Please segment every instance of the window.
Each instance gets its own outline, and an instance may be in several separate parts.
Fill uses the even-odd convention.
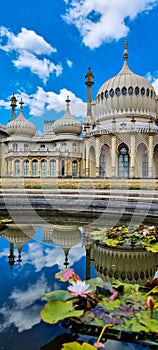
[[[118,86],[115,91],[115,94],[118,96],[120,96],[120,92],[121,94],[120,89]]]
[[[135,94],[138,95],[139,95],[139,87],[137,87],[139,86],[135,87]]]
[[[108,90],[106,90],[105,93],[105,98],[109,98],[108,97],[109,93],[108,95]]]
[[[51,177],[56,176],[56,161],[55,160],[51,160],[50,163],[50,176],[53,176]]]
[[[27,152],[28,150],[28,145],[26,144],[24,144],[24,151]]]
[[[38,161],[37,160],[33,160],[32,165],[32,176],[38,176]]]
[[[23,164],[23,168],[24,176],[28,176],[29,174],[29,161],[27,160],[25,160]]]
[[[110,89],[110,93],[109,91],[111,97],[115,96],[114,95],[114,90],[112,89]]]
[[[18,151],[18,144],[13,144],[13,151],[16,152]]]
[[[149,88],[147,88],[146,92],[147,98],[149,95]]]
[[[20,161],[18,160],[16,160],[14,164],[14,170],[15,176],[19,176],[20,174]]]
[[[118,159],[118,173],[119,177],[122,177],[127,178],[129,173],[129,161],[128,150],[123,146],[124,147],[120,148]]]
[[[77,162],[75,159],[72,163],[72,176],[77,176]]]
[[[104,97],[104,93],[102,92],[101,92],[101,97],[102,101]]]
[[[131,85],[128,89],[128,94],[131,95],[133,94],[133,87]]]
[[[66,143],[62,143],[61,147],[61,151],[64,152],[66,152]]]
[[[122,94],[125,95],[127,94],[127,89],[128,88],[124,87],[122,89]]]
[[[145,150],[142,156],[142,177],[148,177],[148,155],[146,150]]]
[[[46,148],[44,144],[41,144],[40,147],[40,151],[43,151],[41,152],[46,151]]]
[[[143,86],[141,89],[141,95],[144,95],[145,93],[145,88]]]
[[[47,166],[47,161],[46,160],[42,160],[41,163],[41,176],[44,177],[46,176]]]
[[[77,152],[77,144],[75,143],[73,143],[72,148],[72,152],[75,153]]]

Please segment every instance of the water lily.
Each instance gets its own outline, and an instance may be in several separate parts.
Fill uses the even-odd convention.
[[[63,278],[67,281],[71,278],[74,272],[74,270],[70,268],[66,270],[65,270],[62,275],[62,279]]]
[[[86,281],[82,281],[78,280],[76,282],[72,282],[70,286],[68,288],[69,291],[72,295],[77,296],[85,297],[86,298],[88,293],[89,293],[92,291],[89,289],[89,285],[84,282]]]

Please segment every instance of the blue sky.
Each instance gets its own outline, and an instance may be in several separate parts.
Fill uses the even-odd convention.
[[[158,0],[69,0],[29,0],[23,3],[19,0],[9,0],[1,2],[0,21],[0,123],[6,124],[11,117],[10,100],[12,93],[16,95],[18,102],[23,98],[24,104],[24,116],[34,123],[39,130],[43,131],[43,120],[48,119],[56,119],[64,114],[66,98],[68,94],[71,100],[71,113],[82,121],[85,116],[87,95],[85,81],[85,75],[90,65],[94,76],[94,82],[92,94],[92,98],[95,99],[97,92],[104,81],[118,73],[123,63],[123,46],[125,37],[128,41],[129,58],[128,62],[132,71],[147,78],[154,86],[158,95],[158,51],[157,46]],[[15,115],[19,115],[19,104]]]

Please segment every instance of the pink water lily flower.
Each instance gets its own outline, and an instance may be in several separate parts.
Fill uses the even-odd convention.
[[[71,278],[74,272],[74,270],[70,268],[66,270],[65,270],[62,275],[62,279],[63,278],[67,281]]]
[[[89,285],[84,282],[86,281],[82,281],[78,280],[76,282],[72,282],[70,286],[68,288],[69,291],[72,295],[77,296],[85,297],[86,298],[88,293],[89,293],[92,291],[89,289]]]

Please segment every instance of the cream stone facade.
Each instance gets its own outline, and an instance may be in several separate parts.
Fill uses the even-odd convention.
[[[92,100],[93,75],[90,68],[85,76],[87,88],[87,113],[83,125],[71,115],[69,96],[66,100],[66,111],[63,117],[55,121],[44,121],[44,131],[42,135],[37,132],[35,126],[26,119],[23,112],[23,100],[20,101],[20,113],[18,117],[15,116],[17,101],[14,93],[11,99],[12,117],[6,126],[0,124],[0,169],[2,177],[45,177],[49,178],[60,177],[82,177],[105,178],[158,178],[158,97],[152,85],[144,78],[132,72],[128,65],[128,57],[127,42],[125,42],[123,66],[118,74],[103,83],[98,92],[95,101]]]

